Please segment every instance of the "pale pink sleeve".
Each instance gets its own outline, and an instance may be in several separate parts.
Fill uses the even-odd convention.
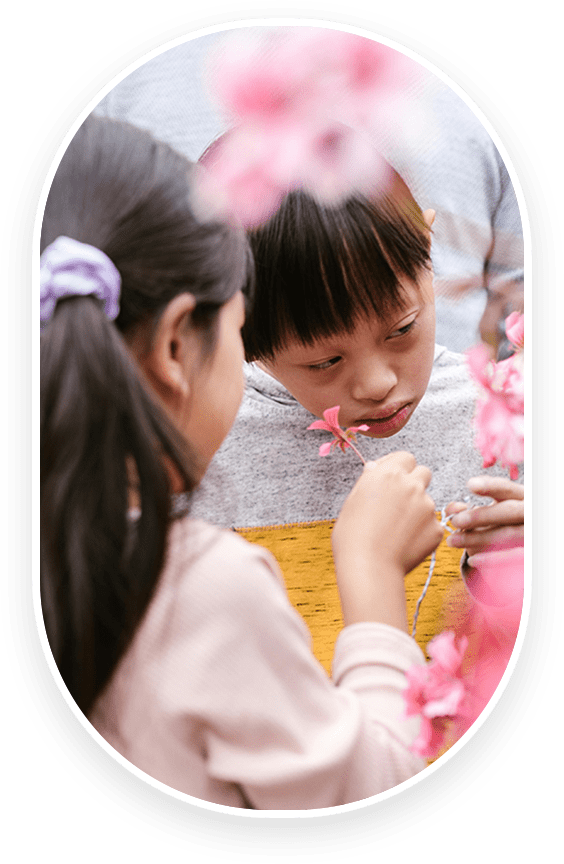
[[[332,681],[311,653],[309,631],[289,602],[276,564],[269,554],[234,537],[227,558],[213,553],[214,567],[206,555],[198,578],[192,569],[189,596],[191,624],[189,640],[177,645],[180,655],[176,660],[187,665],[192,693],[199,693],[196,709],[200,719],[208,774],[218,780],[238,784],[255,809],[307,809],[324,808],[363,799],[395,786],[419,771],[426,763],[409,752],[409,746],[418,734],[418,719],[402,720],[404,673],[411,664],[424,662],[420,649],[410,637],[389,625],[357,624],[343,630],[337,642]]]

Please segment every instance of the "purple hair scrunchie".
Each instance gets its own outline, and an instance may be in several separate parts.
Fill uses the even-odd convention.
[[[108,256],[100,249],[65,236],[60,236],[43,251],[40,260],[40,315],[42,324],[48,322],[53,315],[58,300],[65,297],[94,295],[104,302],[106,316],[112,321],[119,315],[119,302],[121,283],[120,273]]]

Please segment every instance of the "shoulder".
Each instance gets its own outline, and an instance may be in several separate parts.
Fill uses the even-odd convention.
[[[212,667],[215,657],[231,650],[236,642],[239,651],[252,652],[254,646],[261,654],[269,654],[278,645],[297,644],[310,645],[307,628],[289,600],[281,572],[275,559],[266,549],[247,541],[232,531],[215,527],[199,520],[185,518],[172,525],[167,562],[160,585],[159,592],[167,611],[161,618],[165,623],[163,643],[175,647],[175,652],[186,650],[200,658],[202,664]]]
[[[247,609],[261,598],[265,603],[267,597],[278,599],[286,596],[282,574],[276,561],[269,551],[258,545],[250,543],[232,530],[220,528],[197,519],[183,518],[174,523],[170,531],[164,579],[180,600],[189,598],[191,605],[213,605],[215,610],[223,606],[229,615],[237,608],[243,606]]]
[[[250,565],[264,567],[278,581],[282,578],[277,562],[268,550],[255,544],[250,543],[233,530],[218,527],[202,520],[186,517],[178,520],[172,525],[169,535],[167,564],[184,566],[188,564],[195,569],[205,569],[212,566],[217,572],[226,566],[230,569],[246,570]]]

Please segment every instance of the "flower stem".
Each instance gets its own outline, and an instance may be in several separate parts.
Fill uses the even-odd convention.
[[[366,461],[362,455],[353,443],[349,440],[348,439],[347,443],[350,448],[355,452],[362,462],[364,464],[366,464]]]

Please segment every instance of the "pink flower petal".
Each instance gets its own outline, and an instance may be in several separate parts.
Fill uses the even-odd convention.
[[[438,717],[454,717],[458,712],[465,695],[465,685],[461,679],[452,679],[444,682],[442,687],[435,687],[436,691],[433,698],[429,699],[423,709],[423,715],[431,718]]]
[[[404,698],[406,703],[405,716],[412,716],[420,713],[425,704],[425,687],[429,678],[428,665],[416,665],[407,670],[406,675],[408,685],[404,692]]]
[[[350,433],[354,434],[354,433],[367,431],[371,428],[366,424],[362,424],[362,425],[355,427],[349,427],[345,432]]]
[[[338,417],[340,406],[335,406],[327,409],[323,412],[324,420],[317,420],[308,426],[308,430],[316,429],[320,429],[331,432],[334,437],[333,441],[328,444],[322,445],[319,452],[319,456],[326,456],[337,447],[344,453],[348,448],[352,449],[364,463],[364,459],[352,442],[355,438],[355,432],[359,429],[368,430],[368,426],[354,427],[344,430],[338,425]]]
[[[505,320],[505,331],[508,339],[517,349],[522,350],[524,347],[524,315],[518,312],[512,312]]]
[[[524,398],[523,356],[521,352],[495,364],[492,360],[490,350],[484,345],[477,345],[467,352],[467,359],[471,376],[483,387],[483,395],[479,398],[474,422],[476,446],[483,456],[484,467],[489,467],[497,461],[503,466],[509,468],[511,479],[518,479],[518,465],[522,463],[524,456],[524,425],[523,420]],[[513,323],[517,339],[522,331],[522,320],[509,316]]]
[[[323,413],[325,420],[328,423],[332,430],[336,430],[341,431],[339,425],[338,421],[338,417],[340,409],[340,406],[335,406],[325,410]]]
[[[310,424],[307,428],[307,430],[322,429],[322,430],[332,432],[334,428],[329,424],[322,420],[316,420]]]
[[[454,631],[444,631],[439,634],[429,643],[428,650],[429,655],[442,670],[451,674],[456,674],[460,669],[464,653],[467,647],[468,641],[465,637],[462,637],[457,648],[456,644]]]

